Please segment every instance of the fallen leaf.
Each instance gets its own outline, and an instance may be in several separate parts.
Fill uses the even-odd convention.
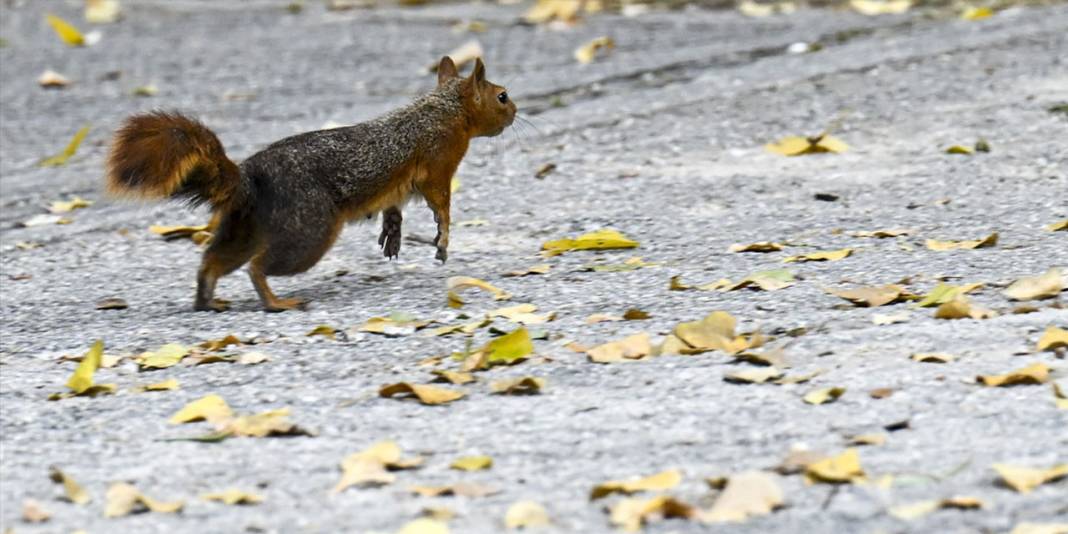
[[[914,305],[917,307],[931,307],[940,305],[954,300],[959,296],[970,292],[983,286],[983,283],[973,283],[960,286],[955,286],[943,283],[939,284]]]
[[[513,322],[524,325],[542,324],[554,320],[556,316],[556,312],[551,312],[543,315],[539,315],[532,313],[538,309],[534,304],[521,304],[519,305],[491,310],[487,315],[491,317],[501,317]]]
[[[336,339],[336,334],[338,331],[337,329],[331,326],[327,325],[319,325],[304,335],[309,337],[316,336],[320,336],[325,337],[332,340]]]
[[[938,319],[952,320],[969,318],[978,320],[996,317],[997,313],[991,310],[972,304],[970,300],[962,295],[940,305],[935,312],[934,317]]]
[[[669,282],[668,291],[681,291],[693,289],[693,286],[683,283],[680,275],[675,275],[670,278]]]
[[[751,348],[755,348],[763,345],[763,338],[757,333],[752,334],[748,339],[743,336],[735,334],[736,319],[728,313],[723,311],[715,311],[699,321],[679,323],[674,330],[674,335],[688,346],[680,350],[682,354],[694,354],[707,351],[716,350],[730,354],[736,354]]]
[[[525,269],[514,270],[504,274],[505,277],[521,277],[531,275],[536,275],[545,274],[549,272],[551,268],[551,264],[539,264]]]
[[[840,387],[831,387],[829,388],[824,388],[811,391],[803,396],[803,401],[808,404],[817,405],[834,402],[846,392],[846,388]]]
[[[741,252],[756,252],[761,253],[774,252],[783,250],[784,245],[774,242],[762,241],[749,244],[734,244],[729,247],[727,251],[736,253]]]
[[[705,290],[733,291],[744,288],[757,289],[765,291],[773,291],[792,286],[795,282],[795,277],[791,272],[785,269],[774,269],[751,274],[738,282],[733,283],[725,279],[709,284],[698,286],[698,289]]]
[[[412,492],[425,497],[454,496],[477,498],[499,493],[499,490],[478,484],[468,483],[457,483],[457,484],[442,486],[413,486],[408,489]]]
[[[128,308],[128,304],[124,299],[115,297],[103,299],[97,302],[95,306],[96,310],[119,310]]]
[[[226,491],[203,494],[199,497],[206,501],[217,501],[227,505],[249,505],[258,504],[264,501],[263,497],[256,494],[235,489],[224,490]]]
[[[1068,219],[1064,219],[1064,220],[1052,223],[1044,227],[1047,231],[1053,232],[1058,231],[1068,231]]]
[[[925,242],[928,249],[936,251],[942,251],[968,249],[986,248],[996,246],[998,239],[998,233],[995,232],[981,239],[964,241],[942,241],[929,239]]]
[[[229,419],[233,414],[232,410],[222,398],[215,394],[209,394],[186,405],[172,416],[169,420],[170,424],[180,424],[199,421],[207,421],[213,423]]]
[[[539,394],[545,385],[545,380],[540,378],[527,376],[520,378],[499,380],[492,383],[491,388],[492,393],[496,394],[517,395],[530,395]]]
[[[993,16],[994,12],[990,7],[984,6],[967,6],[961,15],[961,19],[972,21],[984,19]]]
[[[621,316],[614,315],[610,314],[598,313],[588,316],[585,320],[585,324],[594,324],[602,322],[615,322],[622,321],[625,319]]]
[[[436,382],[440,382],[449,383],[457,385],[461,385],[472,382],[476,380],[473,374],[464,372],[459,372],[447,370],[436,370],[431,372],[436,377],[431,381]]]
[[[887,440],[887,435],[884,433],[874,433],[870,434],[861,434],[853,436],[849,439],[849,444],[854,445],[870,445],[879,446],[884,444]]]
[[[66,499],[75,504],[80,505],[85,505],[91,501],[91,497],[87,491],[71,477],[56,467],[51,465],[49,468],[49,477],[54,483],[63,484]]]
[[[1002,375],[981,375],[976,377],[978,382],[990,387],[1003,387],[1019,385],[1039,385],[1048,382],[1050,368],[1042,363],[1035,363]]]
[[[623,317],[626,320],[644,320],[648,319],[652,316],[648,313],[639,309],[630,308],[624,312]]]
[[[69,46],[85,46],[86,40],[82,33],[74,26],[60,17],[50,14],[45,14],[46,20],[60,39]]]
[[[633,257],[626,260],[622,263],[612,264],[605,264],[601,263],[585,265],[582,269],[583,271],[604,272],[628,272],[650,267],[658,266],[660,264],[646,262],[640,257]]]
[[[131,92],[132,96],[145,97],[149,97],[154,96],[158,94],[159,90],[157,86],[153,84],[148,84],[140,86],[134,88]]]
[[[447,290],[454,291],[472,287],[484,290],[492,294],[495,300],[509,300],[512,296],[505,291],[482,280],[470,277],[462,276],[454,276],[447,279]]]
[[[1061,410],[1068,410],[1068,392],[1057,383],[1054,383],[1052,386],[1056,407]]]
[[[481,355],[480,359],[484,361],[485,366],[502,365],[510,365],[520,362],[532,353],[534,349],[529,333],[525,327],[520,327],[510,333],[493,339],[478,351]]]
[[[466,456],[455,459],[451,464],[449,468],[462,471],[475,471],[488,469],[492,467],[493,461],[491,457],[487,456]]]
[[[136,388],[137,391],[145,392],[154,391],[167,391],[176,390],[179,388],[179,384],[178,380],[172,378],[164,381],[146,385]]]
[[[910,235],[913,230],[903,229],[884,229],[886,230],[864,231],[859,231],[851,232],[850,235],[854,237],[867,238],[890,238]]]
[[[1044,274],[1037,276],[1020,278],[1008,286],[1002,293],[1010,299],[1019,301],[1030,300],[1036,300],[1056,297],[1059,293],[1065,289],[1062,274],[1060,268],[1051,268]]]
[[[467,335],[471,335],[480,328],[487,326],[492,323],[492,319],[487,318],[483,318],[472,322],[455,325],[451,325],[435,328],[429,331],[431,336],[444,336],[456,333],[462,333]]]
[[[1068,523],[1039,523],[1023,522],[1016,525],[1009,534],[1068,534]]]
[[[420,511],[420,515],[424,516],[424,517],[444,522],[450,521],[457,516],[456,512],[449,508],[445,507],[425,507]]]
[[[905,12],[911,8],[912,4],[912,0],[850,0],[850,6],[857,12],[867,16],[872,16],[892,14],[900,14]]]
[[[607,51],[613,49],[615,46],[614,40],[607,36],[603,36],[591,40],[581,46],[574,51],[574,56],[577,61],[582,64],[588,64],[594,61],[600,51]]]
[[[50,225],[57,225],[68,224],[73,221],[60,215],[50,214],[38,214],[17,224],[22,227],[32,227]]]
[[[418,320],[409,315],[400,313],[394,313],[387,317],[373,317],[367,320],[363,325],[359,327],[359,331],[383,335],[391,337],[410,335],[419,330],[429,325],[432,321]]]
[[[678,485],[682,479],[682,473],[677,470],[669,470],[645,477],[611,481],[600,484],[591,489],[590,500],[596,500],[617,493],[628,495],[643,491],[663,491],[671,489]]]
[[[38,77],[37,81],[40,86],[46,88],[62,88],[67,86],[70,84],[70,80],[61,74],[51,70],[46,70]]]
[[[543,165],[537,170],[535,174],[535,178],[539,179],[543,179],[554,171],[558,166],[554,163],[549,162]]]
[[[254,365],[270,361],[270,359],[268,355],[258,352],[247,352],[238,356],[237,363],[244,365]]]
[[[209,225],[189,226],[171,226],[153,225],[149,227],[149,231],[162,237],[166,240],[171,240],[185,238],[191,238],[198,233],[207,232],[209,228]]]
[[[911,318],[907,310],[896,314],[875,314],[871,317],[874,325],[881,326],[899,323],[908,322]]]
[[[626,498],[620,500],[610,508],[610,522],[626,531],[633,532],[639,531],[642,525],[647,524],[659,518],[672,518],[693,519],[697,514],[696,509],[692,506],[669,496],[659,496],[648,499]]]
[[[184,507],[184,501],[166,502],[161,502],[150,498],[140,492],[136,487],[124,482],[118,482],[111,485],[107,491],[106,498],[105,517],[109,518],[120,517],[135,513],[147,511],[159,513],[177,513]]]
[[[807,465],[804,470],[805,479],[807,484],[813,484],[818,482],[829,483],[848,483],[860,481],[864,478],[864,472],[861,466],[858,451],[854,448],[849,448],[838,455],[813,462]]]
[[[506,512],[505,517],[505,524],[507,529],[534,529],[549,526],[551,522],[548,513],[544,507],[537,502],[528,500],[513,503]]]
[[[402,452],[399,446],[393,441],[384,441],[375,444],[364,450],[347,456],[341,463],[342,476],[333,489],[332,493],[338,493],[353,485],[382,485],[392,483],[396,477],[390,471],[416,468],[424,463],[422,457],[402,458]]]
[[[419,518],[405,524],[396,534],[449,534],[449,530],[446,523],[432,518]]]
[[[1068,464],[1060,464],[1047,468],[1036,468],[1003,464],[995,464],[991,467],[999,474],[1003,483],[1020,493],[1028,493],[1040,485],[1068,476]]]
[[[614,363],[644,358],[652,353],[650,338],[648,333],[642,332],[627,337],[621,340],[607,343],[593,348],[586,351],[589,361],[596,363]]]
[[[750,518],[769,514],[775,509],[783,505],[783,493],[776,476],[765,472],[755,471],[747,471],[728,477],[723,491],[718,497],[711,509],[701,515],[702,520],[708,522],[743,522]]]
[[[945,353],[914,353],[909,357],[914,361],[926,363],[937,363],[942,364],[951,362],[956,358],[953,355]]]
[[[735,383],[751,383],[760,384],[779,378],[783,376],[783,372],[775,367],[762,367],[764,368],[750,369],[729,373],[724,376],[724,381]]]
[[[47,522],[51,517],[51,513],[44,509],[39,502],[34,499],[26,498],[22,504],[22,518],[24,522],[31,523],[40,523]]]
[[[786,263],[797,262],[826,261],[837,261],[848,257],[853,254],[853,249],[847,248],[838,250],[817,252],[800,255],[791,256],[781,260]]]
[[[970,155],[974,153],[973,149],[969,147],[961,145],[952,145],[945,149],[945,154],[962,155]]]
[[[547,242],[542,245],[543,255],[550,257],[572,251],[585,250],[599,250],[636,248],[639,244],[615,230],[609,229],[603,229],[581,235],[575,239],[570,238]]]
[[[841,290],[827,289],[826,291],[850,302],[857,306],[864,307],[877,307],[892,303],[899,301],[907,295],[906,289],[899,285],[889,284],[876,287],[864,287],[846,290]]]
[[[103,344],[102,340],[97,340],[91,347],[79,363],[66,385],[75,395],[80,395],[87,392],[94,384],[93,378],[96,371],[100,366],[103,353]]]
[[[790,136],[781,139],[776,142],[765,145],[766,149],[771,152],[787,156],[795,156],[819,153],[842,153],[848,151],[848,145],[841,140],[831,135],[823,134],[811,137]]]
[[[136,360],[142,370],[147,369],[159,369],[171,367],[179,363],[183,358],[189,354],[189,348],[185,346],[177,344],[167,344],[162,346],[154,352],[146,352],[140,355]]]
[[[472,39],[446,54],[454,63],[457,69],[460,70],[467,64],[473,62],[478,58],[484,57],[484,51],[480,42],[476,39]],[[440,63],[437,61],[427,64],[428,72],[437,72]]]
[[[970,497],[962,497],[958,496],[945,499],[921,501],[897,506],[893,507],[889,510],[889,514],[899,519],[906,520],[918,519],[939,509],[980,509],[984,507],[983,502],[978,499]]]
[[[121,6],[118,0],[86,0],[84,14],[86,21],[96,24],[104,24],[116,22],[121,16]]]
[[[456,309],[461,309],[467,302],[454,291],[447,291],[446,302],[449,308]]]
[[[70,158],[74,156],[82,142],[91,128],[87,125],[79,129],[65,148],[59,153],[53,156],[41,160],[38,165],[44,167],[56,167],[65,165]]]
[[[464,397],[465,393],[432,386],[413,384],[402,382],[384,386],[379,391],[379,395],[382,397],[390,398],[400,394],[405,397],[414,396],[423,404],[428,405],[439,405],[455,401]]]
[[[566,23],[574,23],[577,19],[582,6],[581,0],[538,0],[525,14],[523,18],[527,23],[534,24],[540,24],[555,21],[560,21]]]
[[[215,423],[217,432],[236,437],[256,437],[313,435],[309,432],[288,420],[290,412],[288,408],[283,408],[254,414],[226,419]]]
[[[894,390],[891,388],[876,388],[869,391],[869,396],[875,399],[881,399],[889,397],[892,395]]]

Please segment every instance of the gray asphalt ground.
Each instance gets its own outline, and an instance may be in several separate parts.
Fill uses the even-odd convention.
[[[452,532],[499,532],[509,503],[530,498],[545,504],[557,532],[610,532],[604,501],[588,502],[588,491],[598,482],[678,468],[686,477],[670,494],[705,507],[713,496],[703,478],[776,466],[795,445],[837,454],[851,436],[907,420],[882,446],[860,447],[861,462],[870,477],[895,476],[890,487],[807,485],[796,475],[781,478],[787,506],[767,516],[729,527],[668,520],[645,527],[649,532],[1007,532],[1020,522],[1068,522],[1068,480],[1021,495],[999,484],[991,463],[1043,466],[1068,461],[1068,412],[1056,409],[1050,386],[982,387],[974,378],[1043,361],[1064,381],[1064,354],[1034,352],[1038,337],[1047,326],[1068,327],[1068,312],[1043,300],[1034,313],[1018,314],[999,290],[1014,279],[1068,264],[1068,234],[1042,228],[1068,216],[1068,116],[1046,110],[1068,100],[1068,6],[1014,8],[977,22],[917,13],[871,18],[844,11],[815,11],[756,19],[725,11],[654,12],[635,17],[600,15],[564,32],[515,24],[525,8],[465,4],[330,12],[313,2],[298,16],[274,2],[125,2],[126,19],[103,27],[100,43],[80,50],[62,46],[42,17],[51,11],[86,27],[74,2],[46,1],[0,6],[2,116],[0,139],[2,283],[0,525],[15,532],[394,532],[429,506],[453,508]],[[473,37],[452,31],[455,22],[479,17],[490,79],[505,84],[532,125],[475,142],[459,171],[453,221],[488,220],[488,225],[454,227],[448,264],[436,264],[432,247],[406,238],[398,261],[386,262],[376,246],[377,224],[352,225],[317,268],[296,277],[271,280],[278,293],[311,299],[308,311],[266,315],[242,272],[223,279],[217,294],[234,302],[228,314],[192,312],[198,249],[189,241],[166,242],[146,230],[152,224],[202,224],[208,214],[168,204],[132,204],[108,200],[100,185],[109,134],[127,113],[155,108],[189,110],[218,132],[232,158],[241,159],[285,135],[371,118],[433,87],[422,67]],[[381,384],[428,381],[434,368],[419,362],[489,340],[486,328],[473,337],[379,336],[355,331],[366,319],[399,311],[453,325],[458,312],[445,307],[448,276],[482,277],[515,295],[509,303],[471,292],[463,312],[474,315],[515,302],[559,313],[528,362],[482,373],[464,400],[437,407],[377,397]],[[742,331],[760,330],[784,348],[792,375],[823,371],[806,385],[734,385],[722,377],[748,367],[721,353],[657,357],[627,364],[597,365],[563,346],[570,339],[589,346],[645,331],[660,339],[681,321],[696,320],[716,309],[734,314]],[[103,338],[107,354],[136,354],[169,343],[193,344],[231,334],[255,340],[271,361],[253,366],[222,363],[140,372],[131,360],[98,372],[97,381],[119,385],[116,395],[49,402],[76,366],[59,360]],[[284,407],[316,437],[233,439],[215,444],[162,440],[206,433],[207,423],[172,426],[166,421],[180,406],[214,392],[243,414]],[[1002,313],[992,320],[936,320],[931,310],[896,304],[875,310],[851,307],[823,290],[904,280],[913,292],[924,293],[939,281],[987,283],[972,300]],[[395,484],[330,495],[343,457],[387,438],[428,459],[422,469],[398,472]],[[844,261],[787,265],[801,280],[777,292],[668,291],[671,275],[693,285],[783,266],[786,255],[846,247],[857,251]],[[579,252],[552,258],[550,274],[508,279],[502,273],[535,265],[541,242],[606,227],[618,229],[642,244],[633,251]],[[130,481],[153,498],[187,500],[183,513],[103,518],[104,492],[113,481]],[[815,134],[838,118],[849,153],[785,158],[761,147],[782,136]],[[911,522],[887,514],[891,506],[957,495],[980,497],[983,510],[941,510]],[[70,214],[71,224],[17,228],[53,201],[77,195],[97,203]],[[407,487],[477,481],[501,491],[483,498],[414,496]],[[490,396],[488,382],[524,374],[547,379],[544,394],[525,397]],[[61,466],[93,495],[87,507],[62,501],[47,466]],[[266,502],[243,508],[201,501],[197,495],[231,487],[259,492]],[[37,167],[85,123],[93,126],[77,155],[64,168]],[[600,34],[614,36],[618,48],[591,65],[577,65],[572,50]],[[997,231],[996,247],[948,252],[926,250],[924,239],[975,239]],[[433,237],[431,212],[415,201],[406,209],[406,236]],[[585,324],[592,313],[619,313],[633,306],[653,314],[648,321]],[[587,272],[590,262],[619,263],[635,255],[659,266],[627,272]],[[454,457],[490,454],[495,466],[472,474],[448,469]],[[767,240],[794,245],[773,254],[729,253],[729,245]],[[814,407],[800,400],[811,388],[846,386],[838,402]],[[20,520],[23,499],[36,498],[54,517],[32,526]],[[41,90],[35,78],[49,67],[74,80],[65,90]],[[850,231],[908,227],[916,233],[896,239],[858,239]],[[991,153],[951,157],[943,148],[988,139]],[[178,391],[135,394],[133,387],[170,378],[181,381]],[[909,354],[939,351],[959,357],[946,365],[913,362]],[[335,341],[304,334],[320,323],[349,331]],[[109,296],[128,300],[127,310],[97,311],[94,303]],[[873,313],[904,313],[906,323],[874,326]],[[132,88],[152,82],[160,89],[154,98],[131,97]],[[818,53],[788,54],[787,45],[822,42]],[[879,401],[867,393],[882,386],[895,392]],[[534,173],[547,162],[558,168],[541,180]]]

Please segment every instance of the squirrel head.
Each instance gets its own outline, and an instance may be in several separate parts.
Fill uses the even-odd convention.
[[[485,79],[485,66],[481,59],[477,57],[473,70],[469,76],[460,80],[460,93],[468,122],[472,129],[472,136],[483,136],[490,137],[498,135],[513,122],[517,109],[504,87],[495,84]],[[450,57],[446,56],[441,59],[438,70],[438,84],[439,88],[460,77],[454,63]]]

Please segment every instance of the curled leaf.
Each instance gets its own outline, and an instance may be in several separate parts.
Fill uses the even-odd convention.
[[[586,351],[589,361],[596,363],[613,363],[644,358],[652,353],[652,349],[649,334],[642,332],[617,341],[607,343],[593,348]]]
[[[804,472],[806,483],[810,484],[819,482],[828,483],[848,483],[863,480],[864,472],[860,464],[859,454],[855,448],[850,448],[844,451],[840,455],[823,459],[810,463],[805,467]]]
[[[517,395],[530,395],[539,394],[545,385],[545,379],[534,377],[527,377],[501,380],[491,383],[491,389],[494,394]]]
[[[1039,385],[1048,382],[1050,368],[1042,363],[1034,363],[1027,366],[1002,375],[981,375],[977,377],[977,381],[982,384],[991,387],[1003,387],[1019,385]]]
[[[87,125],[79,129],[65,148],[58,154],[41,160],[38,165],[44,167],[56,167],[65,165],[70,158],[74,156],[82,142],[91,128]]]
[[[628,495],[643,491],[663,491],[671,489],[678,485],[682,479],[682,473],[677,470],[670,470],[645,477],[611,481],[600,484],[591,489],[590,500],[596,500],[617,493]]]
[[[996,246],[998,239],[998,233],[995,232],[981,239],[964,241],[942,241],[929,239],[925,242],[928,249],[936,251],[942,251],[968,249],[986,248]]]
[[[219,395],[213,394],[209,394],[186,405],[172,416],[169,420],[170,424],[180,424],[199,421],[218,422],[228,419],[232,416],[233,412],[225,401]]]
[[[483,280],[471,277],[461,276],[450,277],[447,281],[447,288],[450,292],[472,287],[484,290],[492,294],[495,300],[510,300],[511,294]]]
[[[542,247],[544,256],[555,256],[570,251],[587,250],[627,249],[637,247],[638,243],[628,238],[616,230],[608,229],[603,229],[581,235],[573,239],[563,239],[544,243]]]
[[[847,248],[838,250],[817,252],[787,257],[781,261],[788,263],[795,262],[830,261],[837,261],[848,257],[853,254],[853,249]]]
[[[1053,351],[1062,348],[1068,348],[1068,330],[1061,329],[1050,325],[1044,332],[1037,344],[1036,351]]]
[[[615,46],[614,40],[606,36],[602,36],[594,39],[584,44],[575,50],[574,57],[579,63],[586,64],[593,62],[600,51],[612,50]]]
[[[422,404],[429,405],[440,405],[458,400],[467,395],[465,393],[427,385],[412,384],[404,382],[383,386],[379,391],[380,397],[390,398],[398,395],[402,395],[406,397],[416,397]]]
[[[1065,288],[1061,270],[1057,268],[1051,268],[1044,274],[1032,277],[1024,277],[1015,281],[1004,290],[1003,294],[1009,298],[1018,301],[1043,299],[1057,297]]]

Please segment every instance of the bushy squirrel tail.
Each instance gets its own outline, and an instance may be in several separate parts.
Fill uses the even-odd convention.
[[[116,133],[107,161],[107,187],[110,192],[122,196],[183,199],[194,205],[208,203],[216,207],[239,203],[245,195],[243,183],[238,167],[226,156],[224,148],[216,135],[199,121],[175,112],[156,111],[130,116]]]

